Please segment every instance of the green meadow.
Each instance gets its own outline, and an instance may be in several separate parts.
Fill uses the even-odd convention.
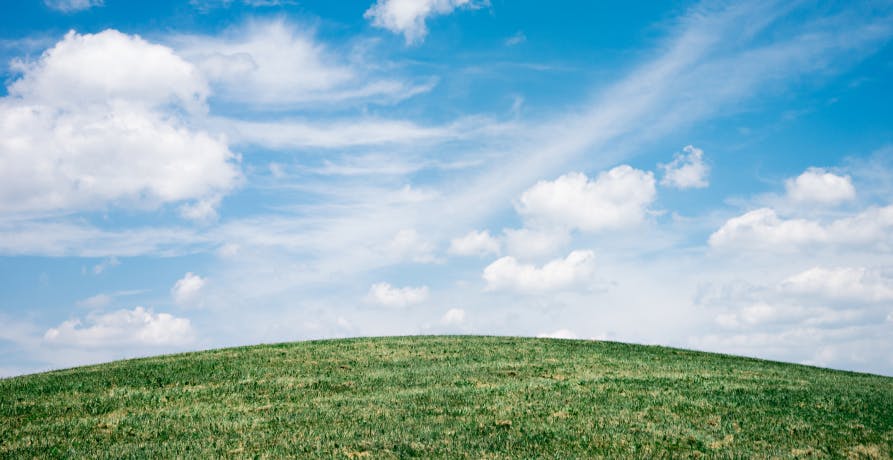
[[[159,457],[304,458],[648,458],[659,457],[752,458],[893,458],[893,378],[660,347],[607,342],[522,338],[445,336],[344,339],[245,347],[131,360],[0,380],[0,458],[155,458]]]

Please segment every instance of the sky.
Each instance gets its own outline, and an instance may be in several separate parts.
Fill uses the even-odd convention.
[[[590,339],[673,346],[893,376],[893,1],[840,2],[610,2],[507,0],[156,0],[0,0],[0,377],[134,357],[232,346],[340,337],[433,334],[473,334]]]

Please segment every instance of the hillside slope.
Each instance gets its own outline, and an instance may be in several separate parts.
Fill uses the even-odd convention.
[[[401,337],[320,341],[238,348],[126,361],[0,380],[0,457],[242,457],[255,456],[326,457],[575,458],[597,456],[646,458],[654,455],[728,457],[837,457],[890,458],[893,454],[893,378],[664,348],[605,342],[489,337]]]

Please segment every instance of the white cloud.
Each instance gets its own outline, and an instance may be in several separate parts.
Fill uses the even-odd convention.
[[[219,207],[222,197],[218,195],[213,197],[204,198],[192,203],[183,204],[180,208],[180,215],[187,219],[199,222],[210,222],[218,218],[217,208]]]
[[[849,176],[842,176],[831,173],[819,168],[809,168],[798,177],[789,179],[785,183],[787,195],[794,203],[811,203],[831,205],[855,199],[855,190]]]
[[[425,127],[409,121],[372,119],[355,119],[347,121],[310,122],[301,120],[287,119],[272,121],[245,121],[218,119],[214,125],[227,133],[233,143],[256,145],[274,149],[289,149],[313,147],[332,148],[432,142],[459,137],[459,127]]]
[[[676,154],[672,162],[668,164],[659,166],[664,172],[664,176],[660,183],[662,185],[680,189],[695,188],[706,188],[709,184],[707,177],[709,173],[709,166],[704,162],[703,155],[703,151],[690,145],[683,148],[685,153]]]
[[[841,267],[833,268],[815,267],[788,278],[781,283],[781,290],[788,293],[817,297],[834,301],[861,302],[878,302],[893,301],[893,277],[887,276],[882,272],[862,267]]]
[[[370,288],[367,296],[367,300],[387,307],[394,307],[398,308],[416,304],[423,302],[428,299],[429,291],[427,286],[415,287],[406,287],[400,288],[394,287],[388,283],[383,282],[374,284]]]
[[[459,238],[452,239],[449,251],[452,254],[468,256],[473,255],[484,256],[482,255],[493,254],[498,255],[500,252],[500,244],[499,240],[491,236],[488,230],[482,231],[471,231],[464,236]]]
[[[175,283],[171,290],[172,295],[176,303],[182,305],[194,305],[199,299],[202,290],[207,283],[207,279],[194,274],[188,271],[184,276]]]
[[[407,260],[419,263],[431,263],[437,261],[433,253],[434,245],[425,239],[414,229],[402,229],[395,234],[388,244],[384,248],[386,256],[395,261],[402,261]]]
[[[589,180],[583,173],[572,173],[561,176],[553,181],[540,181],[532,187],[524,192],[516,206],[517,211],[529,222],[536,226],[557,226],[588,231],[620,228],[634,225],[642,221],[647,207],[655,198],[655,188],[653,174],[632,168],[625,164],[599,174],[594,180]]]
[[[97,6],[102,6],[104,2],[103,0],[44,0],[44,4],[48,7],[52,9],[67,13],[88,9]]]
[[[185,318],[178,318],[166,313],[155,314],[151,309],[137,307],[132,310],[123,310],[102,314],[90,314],[84,322],[78,319],[70,320],[46,331],[43,338],[45,342],[49,344],[91,348],[93,347],[128,346],[164,346],[185,344],[194,340],[194,332],[189,320]]]
[[[542,338],[567,339],[577,339],[578,337],[573,331],[566,329],[559,329],[551,332],[536,334],[538,335],[535,337]]]
[[[585,282],[591,279],[595,268],[593,252],[588,250],[577,250],[570,253],[566,258],[550,261],[540,268],[534,265],[519,263],[514,257],[508,256],[498,259],[484,269],[483,278],[486,282],[488,290],[512,290],[522,292],[541,292],[565,289]]]
[[[441,318],[440,323],[444,325],[457,325],[463,323],[465,319],[466,314],[464,310],[456,308],[452,308],[447,311]]]
[[[761,208],[731,219],[709,237],[709,246],[717,248],[766,249],[771,248],[792,250],[799,246],[819,244],[873,247],[888,251],[893,240],[893,205],[881,208],[870,208],[853,216],[839,219],[826,223],[805,219],[782,219],[771,208]]]
[[[281,20],[250,22],[244,26],[230,31],[222,37],[193,35],[173,37],[172,41],[180,54],[195,64],[208,79],[215,90],[214,97],[251,106],[260,106],[268,110],[310,103],[332,103],[351,100],[371,100],[398,101],[429,90],[433,83],[414,84],[389,77],[376,78],[370,75],[373,67],[364,65],[359,59],[347,60],[332,52],[313,38],[312,31]]]
[[[521,31],[519,31],[514,34],[506,39],[505,42],[506,46],[513,46],[521,44],[526,42],[527,38],[525,34]]]
[[[433,16],[449,14],[458,8],[477,8],[487,3],[473,0],[378,0],[365,12],[364,17],[372,22],[373,26],[383,28],[398,34],[403,34],[407,44],[421,43],[427,34],[426,19]]]
[[[13,68],[23,75],[9,85],[9,95],[32,103],[58,108],[76,109],[86,105],[105,104],[112,100],[115,104],[137,105],[150,108],[173,104],[193,110],[204,110],[204,101],[209,92],[208,85],[195,67],[175,54],[170,48],[148,42],[138,36],[131,36],[112,29],[95,34],[79,34],[72,31],[34,62],[15,61]]]
[[[108,257],[93,267],[93,273],[96,275],[102,274],[104,272],[109,268],[114,267],[120,265],[120,262],[117,257]]]
[[[229,191],[239,182],[241,175],[236,164],[238,160],[222,139],[189,129],[177,113],[203,110],[207,87],[192,65],[176,56],[170,49],[149,43],[140,38],[110,30],[94,35],[71,32],[35,62],[17,64],[22,76],[9,86],[9,95],[0,101],[0,212],[43,212],[99,209],[107,205],[156,206],[161,203],[203,199]]]

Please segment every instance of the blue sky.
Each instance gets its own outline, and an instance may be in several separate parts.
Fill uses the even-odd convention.
[[[382,0],[344,1],[209,0],[138,2],[110,0],[30,0],[4,3],[0,23],[0,294],[0,376],[131,357],[236,345],[350,336],[461,333],[600,339],[667,345],[893,375],[893,34],[893,2],[654,2],[649,4],[480,0]]]

